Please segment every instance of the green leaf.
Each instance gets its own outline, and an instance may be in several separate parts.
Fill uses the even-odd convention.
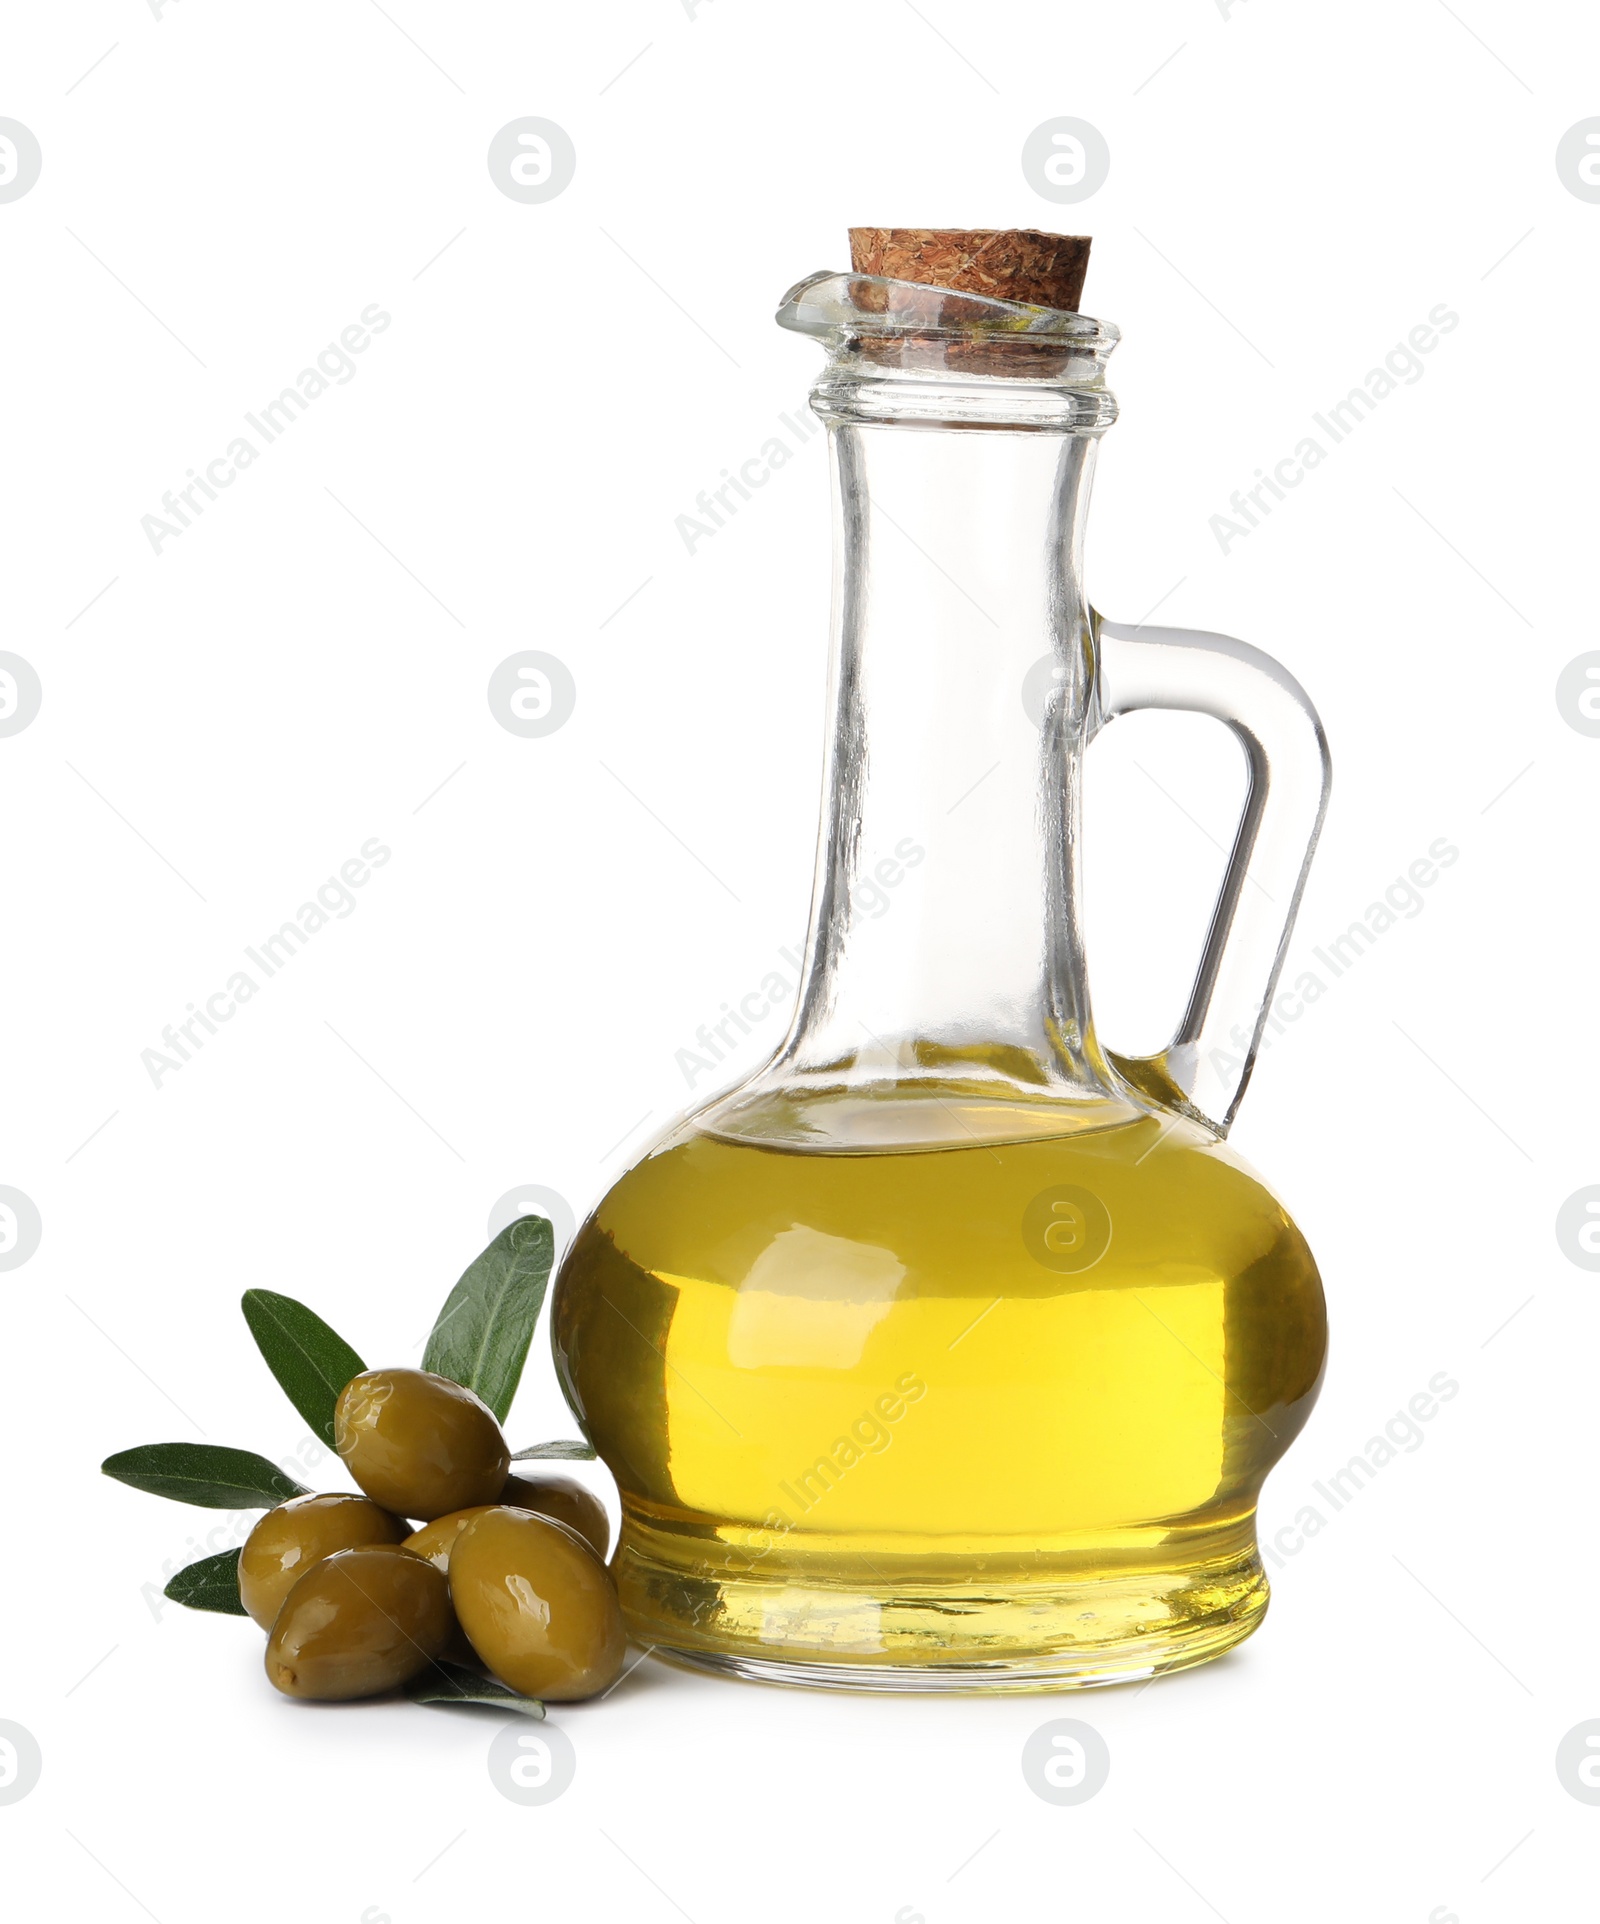
[[[474,1391],[503,1423],[509,1412],[544,1297],[553,1258],[553,1232],[548,1219],[530,1215],[508,1225],[466,1270],[446,1301],[429,1338],[421,1366]]]
[[[269,1508],[308,1491],[268,1460],[252,1452],[204,1444],[181,1442],[142,1446],[107,1457],[101,1472],[133,1487],[193,1505],[221,1509]]]
[[[240,1303],[249,1328],[272,1373],[299,1414],[331,1448],[334,1444],[334,1408],[341,1389],[367,1365],[315,1312],[293,1298],[262,1289],[246,1290]]]
[[[514,1711],[535,1719],[544,1719],[546,1709],[541,1701],[520,1695],[496,1680],[456,1664],[437,1661],[406,1686],[406,1695],[413,1701],[426,1704],[469,1705]]]
[[[576,1461],[596,1459],[596,1452],[592,1445],[579,1440],[560,1440],[537,1444],[515,1453],[511,1461],[544,1460]]]
[[[239,1596],[238,1573],[241,1549],[235,1548],[198,1561],[177,1573],[164,1588],[165,1596],[189,1608],[241,1616],[249,1615]]]

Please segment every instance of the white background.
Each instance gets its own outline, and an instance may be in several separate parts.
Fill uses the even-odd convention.
[[[1557,1246],[1557,1208],[1600,1174],[1593,1124],[1593,854],[1600,748],[1557,710],[1558,672],[1595,643],[1592,614],[1595,244],[1600,214],[1557,178],[1558,138],[1595,112],[1600,26],[1576,7],[1180,0],[1116,7],[622,0],[602,8],[310,0],[87,0],[11,11],[0,31],[0,107],[41,142],[40,182],[1,210],[6,648],[38,670],[44,707],[0,748],[7,1021],[0,1176],[41,1210],[38,1254],[0,1276],[7,1557],[0,1709],[43,1748],[39,1787],[0,1813],[11,1915],[392,1924],[480,1915],[948,1923],[1001,1917],[1472,1924],[1576,1914],[1600,1819],[1557,1781],[1557,1741],[1599,1711],[1591,1406],[1599,1282]],[[673,525],[804,396],[817,352],[770,322],[790,282],[845,259],[848,223],[1055,227],[1096,237],[1084,307],[1124,327],[1088,549],[1091,592],[1107,614],[1230,630],[1278,653],[1318,702],[1335,750],[1335,796],[1288,965],[1291,976],[1442,836],[1460,861],[1264,1055],[1234,1139],[1295,1212],[1322,1264],[1334,1332],[1328,1387],[1262,1506],[1270,1533],[1441,1369],[1461,1384],[1425,1434],[1278,1571],[1266,1628],[1226,1661],[1145,1688],[1009,1700],[859,1700],[710,1682],[645,1664],[605,1703],[558,1713],[580,1760],[572,1789],[541,1810],[506,1802],[484,1767],[495,1721],[392,1704],[318,1711],[272,1695],[252,1626],[149,1602],[220,1517],[147,1499],[95,1473],[114,1448],[191,1436],[289,1455],[302,1439],[237,1313],[251,1284],[306,1297],[375,1362],[408,1361],[501,1194],[537,1181],[584,1210],[688,1095],[676,1055],[804,929],[823,717],[829,545],[822,437],[691,556]],[[1179,1008],[1240,789],[1220,730],[1124,722],[1091,755],[1089,912],[1102,1032],[1148,1046]],[[393,860],[199,1056],[154,1088],[140,1056],[373,835]],[[393,324],[202,519],[154,554],[139,524],[373,301]],[[1208,522],[1442,301],[1461,324],[1270,518],[1224,555]],[[1020,1775],[1024,1739],[1058,1715],[1088,1719],[1111,1748],[1107,1788],[1072,1810],[1040,1802]],[[526,647],[557,654],[577,680],[573,720],[535,742],[498,727],[485,698],[490,671]],[[494,132],[528,113],[557,120],[577,147],[573,185],[541,206],[497,192],[484,160]],[[1022,175],[1023,139],[1063,113],[1100,128],[1113,165],[1089,202],[1053,206]],[[541,1333],[512,1424],[514,1444],[568,1430]]]

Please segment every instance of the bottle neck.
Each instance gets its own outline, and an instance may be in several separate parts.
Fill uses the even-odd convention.
[[[1103,1125],[1130,1111],[1094,1040],[1082,950],[1077,867],[1081,758],[1093,706],[1093,642],[1080,558],[1096,437],[1084,432],[872,421],[830,406],[826,381],[816,403],[830,427],[836,520],[832,721],[810,933],[795,1026],[772,1064],[720,1106],[713,1128],[842,1148],[985,1140]]]

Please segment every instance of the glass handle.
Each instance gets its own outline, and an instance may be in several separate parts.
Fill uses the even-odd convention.
[[[1170,1044],[1153,1058],[1113,1058],[1119,1070],[1147,1094],[1196,1115],[1226,1135],[1248,1082],[1327,804],[1332,764],[1317,712],[1295,679],[1267,654],[1229,637],[1199,631],[1118,624],[1094,616],[1098,726],[1137,709],[1170,709],[1208,714],[1228,725],[1245,752],[1250,784],[1186,1011]]]

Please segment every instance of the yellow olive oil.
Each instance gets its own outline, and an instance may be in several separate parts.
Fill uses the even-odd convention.
[[[1144,1117],[1044,1140],[848,1153],[770,1146],[692,1131],[675,1137],[623,1177],[582,1230],[563,1264],[554,1313],[558,1364],[590,1434],[621,1486],[624,1524],[614,1567],[633,1636],[683,1660],[757,1675],[876,1688],[1074,1684],[1196,1663],[1250,1632],[1267,1603],[1253,1527],[1259,1485],[1306,1419],[1319,1383],[1327,1338],[1321,1284],[1306,1244],[1280,1205],[1237,1156],[1190,1122]]]

